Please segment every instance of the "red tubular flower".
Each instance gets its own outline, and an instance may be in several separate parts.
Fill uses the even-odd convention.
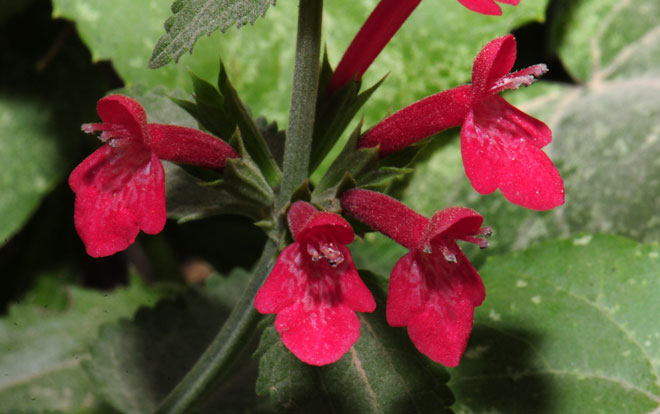
[[[333,74],[327,88],[327,94],[331,95],[352,80],[360,80],[364,73],[405,21],[419,4],[422,0],[381,0],[365,22],[347,49]]]
[[[516,57],[516,43],[512,34],[492,40],[480,52],[474,62],[471,85],[462,86],[430,96],[401,110],[382,121],[364,134],[359,143],[361,147],[379,147],[380,156],[385,156],[400,150],[411,144],[448,128],[461,125],[461,151],[466,174],[474,188],[481,194],[489,194],[499,188],[507,199],[513,203],[535,210],[548,210],[564,203],[564,189],[561,177],[549,158],[541,149],[552,141],[552,131],[542,122],[524,113],[507,103],[498,93],[507,89],[515,89],[523,85],[529,85],[547,70],[545,65],[540,64],[509,74]]]
[[[103,122],[94,124],[84,124],[81,129],[88,133],[102,131],[100,138],[107,143],[93,153],[74,169],[69,178],[69,185],[76,194],[74,218],[76,228],[87,249],[88,254],[94,257],[108,256],[125,249],[134,241],[140,229],[149,234],[156,234],[162,230],[166,221],[164,171],[160,159],[188,163],[215,169],[224,168],[227,158],[237,157],[236,152],[227,144],[219,139],[194,129],[170,125],[148,124],[145,111],[137,101],[122,95],[112,95],[99,100],[97,107],[98,113]]]
[[[349,46],[339,63],[327,87],[327,94],[331,95],[352,80],[360,80],[367,69],[419,4],[422,0],[381,0],[365,22]],[[489,15],[501,15],[502,11],[494,0],[457,0],[465,7],[476,12]],[[520,0],[496,0],[502,3],[517,5]]]
[[[387,306],[387,321],[392,326],[407,326],[409,336],[418,349],[434,361],[447,366],[457,366],[464,351],[472,328],[474,308],[482,303],[485,297],[485,291],[479,275],[467,259],[455,241],[462,240],[486,247],[487,243],[481,236],[490,236],[490,228],[481,226],[484,219],[477,213],[464,207],[453,207],[438,212],[429,220],[392,198],[373,191],[355,189],[344,192],[341,197],[341,206],[345,212],[376,229],[411,250],[397,262],[391,273]]]
[[[255,307],[261,313],[276,313],[275,326],[285,346],[301,360],[312,365],[325,365],[336,361],[350,349],[360,336],[360,323],[355,312],[372,312],[376,305],[373,297],[360,278],[348,250],[345,245],[353,241],[354,233],[349,224],[337,214],[317,211],[310,203],[298,201],[289,208],[288,222],[295,241],[282,252],[268,278],[255,297]]]

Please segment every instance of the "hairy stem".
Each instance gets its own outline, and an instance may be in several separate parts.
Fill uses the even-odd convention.
[[[298,29],[292,98],[287,136],[285,146],[282,184],[276,206],[276,211],[280,211],[288,202],[295,189],[299,187],[307,177],[314,121],[316,97],[318,86],[322,10],[323,0],[300,0],[299,7]],[[228,370],[233,362],[255,332],[260,318],[254,307],[254,297],[272,269],[280,242],[270,238],[255,269],[251,280],[226,322],[200,358],[187,374],[162,402],[155,412],[159,414],[179,414],[189,412],[205,398],[217,382]],[[279,231],[282,238],[286,229],[282,227]]]
[[[323,0],[300,0],[299,6],[298,27],[292,96],[283,163],[284,177],[277,206],[279,211],[288,201],[292,194],[307,178],[311,149],[319,77],[321,28]]]
[[[255,269],[251,280],[240,298],[238,303],[216,336],[199,359],[187,374],[161,403],[155,413],[179,414],[188,412],[211,391],[215,383],[228,369],[255,332],[260,316],[254,308],[254,296],[263,283],[272,268],[277,251],[277,243],[269,239]]]

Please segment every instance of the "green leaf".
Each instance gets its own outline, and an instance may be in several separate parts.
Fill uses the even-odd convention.
[[[452,371],[451,387],[457,398],[457,412],[556,413],[578,412],[603,413],[636,413],[657,412],[660,407],[660,337],[656,315],[660,314],[660,303],[656,300],[660,292],[660,248],[657,244],[643,245],[621,237],[584,235],[573,239],[546,242],[531,249],[495,258],[484,266],[480,272],[486,286],[487,297],[483,305],[476,309],[473,333],[460,366]]]
[[[149,62],[149,67],[153,69],[163,66],[173,59],[176,63],[180,56],[187,51],[191,51],[197,39],[205,34],[209,35],[219,28],[223,32],[235,24],[239,28],[247,23],[253,24],[259,16],[264,16],[269,6],[276,2],[272,0],[175,0],[171,7],[173,15],[165,23],[166,34],[161,37],[155,47]]]
[[[201,126],[215,135],[228,141],[235,131],[236,127],[236,122],[226,112],[224,108],[224,98],[214,86],[191,72],[191,78],[193,81],[194,96],[195,103],[181,100],[175,102],[198,120]]]
[[[660,24],[657,18],[660,13],[660,4],[654,0],[637,0],[633,2],[627,2],[615,0],[583,0],[579,1],[559,0],[553,6],[551,16],[551,39],[568,71],[577,79],[584,82],[593,82],[604,79],[628,78],[653,73],[656,78],[659,74],[658,57],[660,50]]]
[[[6,40],[0,50],[0,125],[2,131],[0,141],[0,246],[5,244],[28,220],[36,210],[44,197],[63,181],[74,166],[85,138],[79,131],[81,123],[93,119],[96,97],[107,86],[100,70],[89,64],[86,50],[74,42],[64,42],[59,46],[57,59],[47,58],[46,49],[56,38],[65,38],[72,28],[61,22],[52,22],[47,13],[41,13],[39,5],[35,5],[29,12],[19,15],[9,24],[0,27],[0,38]],[[41,29],[35,33],[34,27]],[[18,4],[30,2],[12,2]]]
[[[224,109],[229,117],[234,120],[239,129],[247,150],[258,166],[269,183],[275,188],[281,179],[281,173],[272,155],[264,138],[252,117],[238,96],[237,92],[232,85],[224,66],[221,61],[218,79],[218,88],[224,99]]]
[[[99,391],[114,408],[124,413],[152,413],[160,402],[195,362],[220,328],[224,320],[236,303],[250,276],[246,271],[237,270],[227,277],[212,276],[200,287],[193,286],[175,300],[168,299],[160,302],[153,308],[141,308],[132,320],[125,319],[102,327],[99,338],[91,345],[91,357],[85,366]],[[254,383],[256,379],[256,366],[246,352],[233,374],[215,390],[213,400],[198,409],[202,412],[216,412],[220,410],[257,408],[260,402],[254,395]]]
[[[260,358],[257,392],[262,395],[268,394],[277,412],[296,413],[341,413],[345,412],[368,413],[450,413],[448,406],[453,400],[451,393],[445,384],[447,380],[446,371],[432,364],[416,350],[402,329],[391,328],[385,321],[385,301],[384,294],[377,285],[376,277],[365,272],[362,276],[368,284],[377,301],[377,309],[373,314],[358,313],[361,324],[360,338],[347,354],[335,363],[321,367],[310,366],[300,361],[284,347],[277,332],[273,326],[266,328],[255,356]]]
[[[0,176],[0,217],[0,244],[4,244],[25,222],[37,207],[40,201],[65,175],[72,161],[71,152],[75,152],[76,142],[53,139],[56,135],[51,126],[55,112],[46,103],[0,92],[0,127],[3,132],[0,138],[0,163],[3,167]]]
[[[65,286],[55,278],[43,280],[25,301],[12,305],[7,316],[0,320],[0,405],[5,412],[58,412],[99,413],[110,412],[95,388],[90,386],[89,379],[79,365],[90,358],[87,347],[95,339],[100,325],[130,315],[141,305],[151,306],[164,294],[163,290],[149,289],[134,277],[129,287],[106,293],[94,291],[72,286]]]

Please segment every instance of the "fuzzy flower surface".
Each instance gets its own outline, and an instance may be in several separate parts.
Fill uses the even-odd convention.
[[[125,249],[133,243],[140,230],[150,234],[157,234],[163,229],[166,219],[165,194],[165,175],[160,159],[193,164],[208,168],[220,169],[225,166],[227,157],[237,157],[236,152],[225,142],[195,129],[163,124],[148,124],[146,112],[137,101],[122,95],[110,95],[98,101],[97,110],[102,122],[82,125],[82,130],[88,133],[101,132],[100,139],[106,143],[84,160],[74,169],[69,178],[69,185],[76,194],[74,217],[76,229],[86,247],[88,254],[94,257],[108,256]]]
[[[487,247],[487,242],[481,236],[490,237],[490,228],[481,226],[484,218],[472,210],[461,207],[452,207],[438,212],[430,219],[418,214],[392,198],[372,191],[356,189],[345,192],[341,197],[341,204],[344,211],[408,248],[409,252],[397,261],[391,273],[386,313],[389,324],[396,327],[407,327],[409,336],[418,350],[436,362],[449,366],[457,366],[464,351],[472,328],[474,308],[482,304],[485,297],[485,290],[479,275],[460,249],[456,241],[461,240]]]
[[[466,174],[475,190],[481,194],[490,194],[499,188],[504,196],[512,203],[536,210],[549,210],[564,203],[564,188],[562,178],[550,159],[541,149],[552,141],[552,133],[547,125],[512,106],[498,94],[503,91],[530,85],[539,76],[547,71],[546,65],[541,64],[510,73],[516,58],[516,42],[512,34],[492,40],[482,49],[475,60],[472,72],[472,84],[460,86],[425,98],[399,111],[385,119],[364,134],[359,143],[360,147],[378,147],[381,157],[389,155],[450,127],[461,126],[461,153]]]
[[[344,355],[358,339],[360,334],[360,323],[355,312],[372,312],[376,306],[373,296],[361,280],[346,245],[353,241],[354,234],[350,224],[337,214],[319,211],[309,203],[298,201],[291,206],[288,213],[288,222],[295,241],[281,252],[273,269],[266,281],[255,297],[255,307],[261,313],[276,313],[275,326],[285,346],[302,361],[312,365],[325,365],[336,361]]]

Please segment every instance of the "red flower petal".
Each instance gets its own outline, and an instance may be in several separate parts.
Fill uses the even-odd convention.
[[[500,78],[508,74],[513,67],[516,59],[516,42],[513,35],[507,35],[495,39],[489,42],[479,53],[475,59],[472,72],[472,78],[473,96],[477,103],[482,98],[490,94],[490,88]]]
[[[72,173],[69,178],[69,183],[76,196],[74,217],[76,228],[87,249],[89,255],[95,257],[107,256],[125,249],[132,244],[140,229],[153,235],[161,231],[166,221],[164,177],[164,170],[158,158],[136,146],[113,148],[105,144],[82,162]]]
[[[426,307],[424,312],[416,315],[410,322],[408,326],[408,334],[418,350],[434,361],[449,367],[457,366],[464,351],[472,329],[473,321],[474,306],[466,299],[461,299],[451,304],[440,301]]]
[[[472,325],[473,308],[481,304],[485,296],[485,290],[479,276],[455,243],[451,242],[447,247],[453,251],[456,262],[447,261],[441,251],[439,243],[433,243],[433,253],[418,251],[408,253],[398,261],[391,275],[387,307],[387,319],[391,326],[408,326],[409,336],[418,349],[435,361],[448,366],[456,366],[465,347]]]
[[[148,124],[148,130],[151,137],[153,150],[159,158],[175,162],[186,163],[213,169],[221,169],[225,167],[227,158],[235,158],[239,156],[230,145],[218,138],[195,129],[172,125],[160,124]]]
[[[480,13],[488,15],[501,15],[502,13],[501,8],[496,4],[495,0],[458,0],[462,5],[471,10]],[[502,3],[516,5],[518,4],[520,0],[496,0]]]
[[[339,281],[343,296],[343,303],[351,310],[359,312],[372,312],[376,309],[376,304],[372,295],[360,277],[357,271],[349,251],[345,246],[339,246],[344,257],[344,262],[336,268],[337,270],[335,276]]]
[[[318,211],[312,204],[302,201],[297,201],[289,209],[287,216],[290,229],[295,240],[315,238],[321,233],[327,233],[337,242],[345,245],[351,243],[354,238],[354,233],[351,226],[347,221],[337,214]]]
[[[376,305],[372,295],[359,276],[351,257],[349,250],[344,246],[338,246],[343,255],[344,261],[332,268],[324,259],[313,263],[306,251],[306,245],[296,242],[287,247],[280,255],[271,273],[264,284],[255,297],[255,307],[261,313],[277,313],[297,301],[303,300],[306,294],[313,293],[317,296],[316,302],[322,301],[330,303],[342,303],[350,309],[361,312],[372,312]]]
[[[414,258],[414,252],[409,252],[397,261],[391,273],[389,284],[386,314],[387,320],[390,325],[396,327],[407,326],[412,318],[423,312],[426,300],[426,290],[420,268]]]
[[[277,260],[273,269],[264,284],[257,293],[255,297],[255,306],[258,312],[263,313],[278,313],[288,306],[290,306],[297,300],[303,296],[308,282],[302,266],[301,247],[300,243],[293,243],[283,250]]]
[[[521,112],[498,96],[490,96],[476,106],[466,119],[461,132],[461,151],[466,174],[475,189],[482,194],[492,193],[496,188],[500,188],[504,196],[513,203],[535,210],[548,210],[564,203],[563,182],[558,172],[548,157],[540,148],[551,141],[551,131],[545,124]]]
[[[125,137],[128,138],[141,140],[143,144],[148,146],[151,144],[147,129],[147,116],[142,106],[136,101],[126,96],[120,95],[110,95],[99,100],[97,104],[97,112],[104,123],[117,125],[123,127],[126,131]]]
[[[311,306],[304,302],[298,302],[279,313],[275,321],[275,326],[280,335],[285,346],[301,360],[309,364],[320,366],[335,362],[343,356],[359,338],[360,332],[360,323],[355,313],[343,305],[330,306],[324,303],[317,306]]]
[[[478,234],[483,223],[483,217],[475,211],[464,207],[451,207],[446,209],[436,212],[431,219],[427,239],[432,240],[436,237],[443,237],[449,239],[461,239],[466,236]]]

